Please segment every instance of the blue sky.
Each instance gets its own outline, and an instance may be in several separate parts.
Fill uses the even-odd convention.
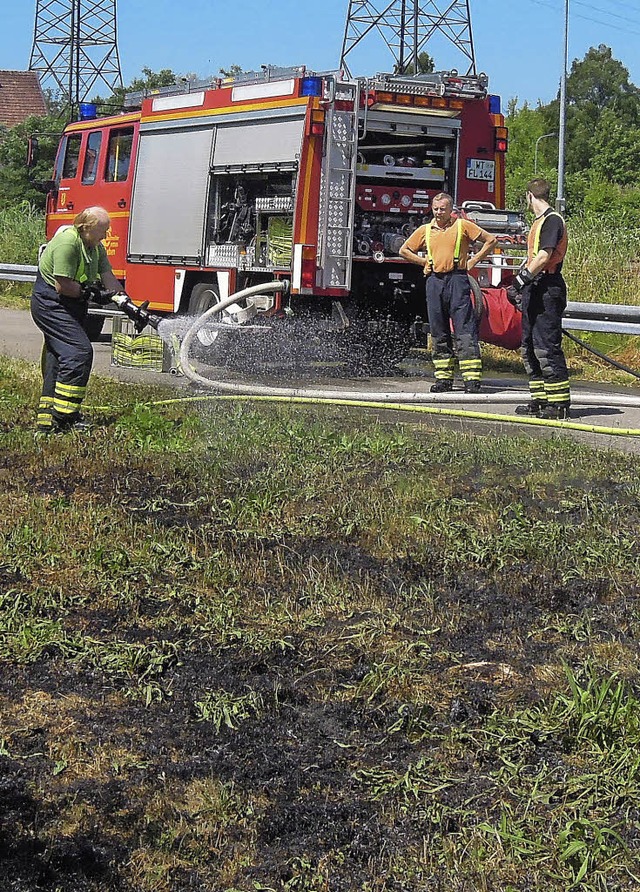
[[[243,4],[205,0],[118,0],[118,42],[124,81],[128,82],[146,66],[154,70],[170,68],[179,74],[196,73],[203,78],[235,63],[246,70],[259,68],[259,64],[300,65],[317,70],[337,69],[349,0],[323,0],[313,3],[290,0],[244,0]],[[504,102],[517,95],[519,102],[548,102],[557,93],[562,63],[565,0],[470,0],[477,66],[489,75],[491,92],[501,95]],[[632,81],[640,87],[640,7],[637,0],[570,0],[569,65],[574,58],[582,58],[589,47],[605,43],[629,70]],[[0,69],[25,69],[28,65],[33,35],[36,0],[18,0],[3,11],[4,40],[0,58]],[[389,70],[393,64],[385,45],[371,40],[349,57],[352,73],[362,75]],[[464,58],[449,44],[433,41],[427,48],[440,68],[466,68]],[[377,0],[376,9],[384,8],[382,0]]]

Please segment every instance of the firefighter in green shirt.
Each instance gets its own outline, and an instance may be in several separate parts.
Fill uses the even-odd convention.
[[[113,292],[122,291],[122,285],[114,275],[102,242],[110,226],[109,214],[102,207],[89,207],[77,215],[72,226],[59,230],[42,252],[31,300],[31,315],[45,337],[42,360],[43,388],[38,411],[37,428],[40,433],[62,432],[70,430],[85,430],[88,426],[80,412],[93,362],[93,347],[84,326],[88,313],[89,298],[100,301],[102,289]]]

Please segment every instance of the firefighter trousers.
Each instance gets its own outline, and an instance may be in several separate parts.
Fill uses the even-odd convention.
[[[481,376],[481,357],[478,336],[478,328],[467,271],[462,269],[443,274],[431,273],[426,280],[426,297],[428,318],[432,342],[432,351],[436,379],[445,380],[453,380],[455,356],[458,357],[462,376],[465,381],[479,380]]]
[[[87,305],[86,301],[60,296],[38,273],[31,299],[31,312],[33,320],[44,335],[42,362],[43,388],[38,411],[38,427],[43,430],[53,427],[64,428],[78,418],[81,403],[85,395],[93,360],[93,347],[83,325],[87,317]]]
[[[532,397],[552,403],[568,404],[570,400],[569,375],[562,347],[562,316],[567,304],[566,284],[561,274],[544,274],[538,281],[524,289],[522,296],[522,344],[521,353],[530,384]]]

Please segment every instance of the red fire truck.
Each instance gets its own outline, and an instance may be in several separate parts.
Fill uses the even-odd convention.
[[[460,76],[454,71],[409,77],[383,74],[367,79],[347,79],[335,73],[315,74],[301,67],[250,73],[128,98],[140,108],[119,115],[70,123],[62,136],[47,206],[47,234],[49,238],[86,206],[102,205],[110,212],[112,225],[105,244],[115,273],[135,302],[149,301],[151,310],[167,313],[199,313],[229,294],[248,286],[285,278],[291,284],[287,297],[277,294],[254,301],[254,311],[264,319],[312,313],[325,317],[327,327],[339,331],[364,324],[377,338],[382,329],[403,339],[425,315],[422,270],[399,259],[398,248],[413,230],[430,219],[430,199],[440,191],[450,192],[461,211],[509,242],[521,240],[525,228],[519,215],[504,211],[504,161],[508,138],[498,97],[489,95],[486,76]],[[503,262],[499,256],[491,267],[479,271],[481,285],[497,284]]]

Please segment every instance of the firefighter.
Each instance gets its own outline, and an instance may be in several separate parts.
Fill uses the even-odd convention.
[[[482,370],[477,321],[467,272],[492,251],[497,239],[468,219],[453,218],[453,199],[448,193],[438,193],[432,201],[433,221],[417,229],[405,242],[399,252],[404,259],[423,267],[426,280],[426,298],[436,382],[431,388],[432,393],[450,392],[453,388],[455,358],[457,354],[466,394],[480,392]],[[477,240],[484,242],[479,251],[469,257],[469,245]]]
[[[73,225],[60,229],[47,245],[40,258],[37,276],[31,299],[31,311],[33,319],[44,335],[42,362],[43,386],[37,417],[37,431],[42,434],[88,429],[88,424],[79,413],[85,394],[93,359],[93,348],[84,327],[87,318],[89,298],[101,301],[101,286],[112,291],[122,291],[121,283],[114,276],[102,242],[110,226],[109,216],[102,207],[88,207],[75,217]]]
[[[562,347],[562,317],[567,301],[566,285],[561,271],[567,248],[567,236],[566,225],[561,215],[552,209],[549,203],[550,187],[546,179],[536,178],[528,182],[526,195],[528,208],[534,213],[535,219],[529,233],[526,265],[518,272],[507,292],[512,303],[522,310],[522,357],[529,380],[530,400],[528,404],[516,407],[516,413],[558,420],[570,418],[570,390],[568,369]]]

